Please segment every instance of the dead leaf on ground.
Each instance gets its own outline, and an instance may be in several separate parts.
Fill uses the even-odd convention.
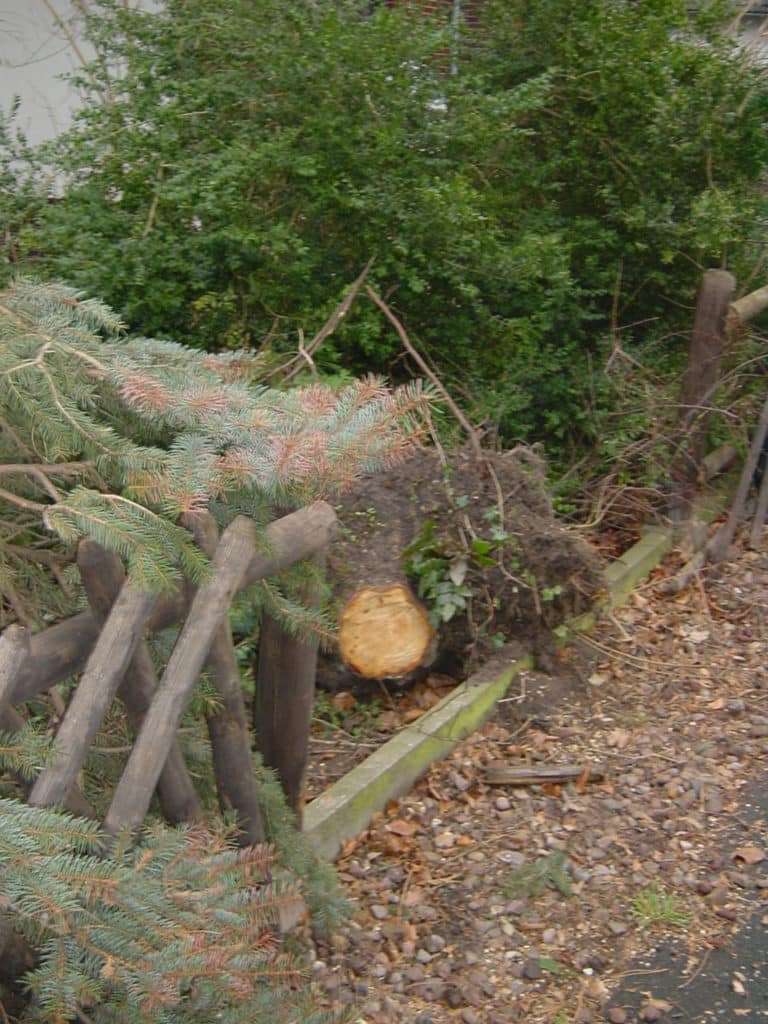
[[[387,710],[380,715],[377,721],[377,726],[380,731],[385,732],[392,732],[397,730],[401,727],[402,721],[402,717],[399,712],[392,710]]]
[[[331,698],[331,702],[336,710],[343,711],[349,711],[356,707],[357,703],[357,699],[351,692],[345,691],[340,691]]]
[[[766,855],[764,850],[755,846],[746,846],[736,849],[732,855],[732,859],[737,859],[741,860],[748,865],[752,865],[760,862],[764,860]]]
[[[607,734],[606,739],[606,746],[621,750],[625,749],[630,743],[632,736],[631,732],[623,728],[616,728]]]
[[[386,830],[390,832],[401,836],[408,837],[413,835],[419,830],[419,826],[417,822],[400,819],[395,819],[394,821],[388,822],[385,826]]]
[[[407,724],[416,720],[423,716],[427,709],[415,707],[408,710],[403,714],[402,718],[403,724]]]

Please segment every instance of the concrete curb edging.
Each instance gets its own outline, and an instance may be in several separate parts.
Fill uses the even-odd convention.
[[[375,813],[384,809],[389,800],[405,794],[434,761],[446,756],[459,742],[476,729],[490,716],[516,676],[533,666],[532,658],[526,655],[489,674],[488,666],[460,685],[416,721],[406,727],[307,806],[304,816],[304,833],[316,852],[328,860],[336,859],[344,841],[355,837],[369,825]],[[655,568],[674,545],[674,528],[653,527],[639,541],[605,570],[607,596],[592,610],[569,622],[566,626],[571,633],[585,632],[593,626],[602,608],[616,607],[625,602],[637,582]]]

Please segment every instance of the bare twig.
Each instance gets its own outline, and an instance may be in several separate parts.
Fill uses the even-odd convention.
[[[342,322],[349,311],[369,273],[375,258],[372,257],[356,280],[352,284],[347,294],[323,326],[304,349],[303,354],[300,347],[299,354],[275,371],[275,375],[281,376],[287,382],[297,375],[303,367],[307,356],[312,357],[325,339],[333,333]]]
[[[310,372],[314,381],[318,381],[318,374],[316,366],[309,352],[305,346],[304,333],[300,326],[298,330],[299,340],[299,346],[298,351],[300,355],[308,364],[310,368]]]
[[[467,436],[474,455],[481,462],[486,461],[481,447],[476,429],[470,423],[461,410],[453,400],[440,379],[430,368],[411,342],[403,325],[387,304],[370,286],[366,286],[366,292],[372,300],[384,313],[394,327],[403,345],[425,375],[439,392],[451,412],[463,428]]]

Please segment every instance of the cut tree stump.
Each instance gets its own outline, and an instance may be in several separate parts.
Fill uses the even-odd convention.
[[[426,611],[406,584],[395,583],[390,585],[361,588],[352,594],[342,610],[339,623],[339,651],[344,662],[358,675],[368,678],[399,678],[430,662],[435,634]]]
[[[89,539],[83,539],[78,546],[77,563],[86,593],[94,615],[101,625],[105,621],[126,579],[120,557]],[[202,808],[178,743],[175,739],[171,744],[157,787],[158,800],[165,818],[173,824],[201,821],[203,817]],[[118,695],[123,702],[132,731],[137,736],[158,685],[157,675],[147,643],[143,641],[139,644],[118,689]]]

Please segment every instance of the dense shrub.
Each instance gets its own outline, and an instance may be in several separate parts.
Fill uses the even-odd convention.
[[[104,0],[93,5],[89,31],[100,55],[82,82],[92,101],[53,158],[70,176],[62,202],[45,209],[25,244],[43,255],[45,270],[100,295],[143,331],[206,347],[252,345],[295,346],[299,327],[309,336],[370,257],[376,257],[371,279],[439,370],[481,416],[498,422],[504,436],[545,436],[552,444],[583,440],[592,428],[589,407],[604,401],[600,371],[607,332],[620,326],[629,349],[690,322],[689,304],[702,266],[727,262],[739,275],[754,264],[764,216],[766,87],[718,26],[720,11],[712,5],[691,22],[684,0],[625,3],[618,0],[488,0],[483,18],[456,42],[443,20],[352,0],[163,2],[152,16]],[[359,300],[348,321],[319,351],[321,369],[404,373],[398,340],[372,304]],[[447,73],[451,53],[458,73]]]

